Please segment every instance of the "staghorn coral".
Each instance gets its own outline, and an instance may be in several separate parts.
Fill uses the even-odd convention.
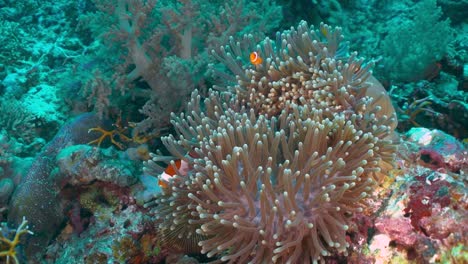
[[[273,261],[278,263],[315,262],[336,253],[347,253],[346,231],[352,214],[362,212],[375,184],[381,181],[393,163],[395,146],[390,137],[396,124],[394,111],[380,85],[353,55],[344,64],[345,52],[336,55],[341,37],[338,30],[332,31],[327,25],[322,25],[319,33],[301,23],[297,31],[292,29],[279,36],[276,45],[267,39],[255,49],[265,58],[262,65],[242,65],[242,54],[252,51],[253,41],[247,37],[243,43],[231,42],[231,46],[223,48],[218,58],[236,75],[229,79],[237,82],[225,90],[236,92],[219,93],[211,91],[204,102],[195,91],[185,113],[171,118],[179,137],[165,136],[162,141],[172,156],[152,155],[152,160],[146,163],[146,172],[154,176],[164,171],[164,163],[175,167],[174,159],[181,159],[188,164],[188,171],[178,171],[156,199],[158,227],[165,242],[186,252],[200,251],[232,263],[260,263]]]

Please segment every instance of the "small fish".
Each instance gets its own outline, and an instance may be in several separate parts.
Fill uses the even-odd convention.
[[[174,177],[177,173],[178,172],[183,176],[187,175],[189,170],[189,164],[187,161],[178,159],[174,161],[174,166],[171,164],[168,165],[163,173],[159,176],[158,185],[163,188],[168,188],[169,186],[168,184],[170,180],[170,178]],[[195,152],[194,150],[193,150],[188,153],[189,157],[195,158],[198,156]]]
[[[322,34],[326,37],[328,36],[328,28],[324,27],[321,27],[320,30]]]
[[[188,167],[188,165],[186,161],[180,160],[175,160],[174,162],[177,169],[177,171],[176,170],[172,165],[173,164],[169,164],[164,172],[159,176],[158,185],[164,188],[167,188],[168,186],[169,179],[175,175],[176,175],[177,172],[178,171],[180,171],[182,167],[183,164],[185,166],[183,167]]]
[[[262,63],[263,61],[263,60],[258,53],[258,52],[255,51],[250,53],[250,62],[254,65],[258,65]]]

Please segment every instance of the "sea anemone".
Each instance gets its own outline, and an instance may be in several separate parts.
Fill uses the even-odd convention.
[[[173,179],[170,186],[157,199],[159,228],[166,241],[194,251],[197,240],[202,252],[210,256],[219,255],[224,262],[241,263],[248,260],[255,264],[272,260],[281,263],[314,260],[329,255],[334,251],[344,252],[348,244],[345,239],[349,216],[362,210],[375,182],[373,174],[381,171],[382,163],[391,164],[395,146],[386,138],[391,130],[389,125],[374,119],[365,120],[357,115],[352,115],[347,121],[344,114],[336,114],[333,119],[325,118],[322,111],[306,106],[291,105],[292,112],[283,111],[278,117],[267,118],[241,106],[235,96],[227,103],[221,103],[218,93],[212,92],[210,97],[204,101],[205,112],[201,110],[199,96],[195,94],[189,108],[190,113],[173,119],[180,136],[177,140],[172,135],[163,140],[174,159],[183,159],[190,164],[189,174],[178,173]],[[377,127],[372,133],[356,129],[355,121]],[[153,155],[155,159],[146,166],[153,168],[165,157]],[[191,149],[195,151],[196,158],[186,155]]]
[[[382,108],[376,113],[377,117],[393,118],[392,128],[396,127],[396,120],[395,111],[384,88],[372,75],[371,69],[375,62],[364,63],[364,58],[357,58],[357,52],[348,53],[348,43],[342,41],[341,28],[332,28],[325,24],[321,24],[319,29],[315,30],[313,26],[309,27],[306,22],[302,21],[297,28],[276,34],[276,41],[267,38],[258,44],[252,36],[247,35],[240,41],[236,41],[231,37],[229,44],[211,53],[233,74],[227,74],[216,65],[210,65],[215,75],[226,83],[214,87],[218,90],[236,92],[242,103],[259,113],[271,116],[278,115],[289,103],[300,104],[306,102],[315,108],[333,112],[362,113],[372,110],[376,107]],[[263,57],[262,64],[254,65],[245,62],[252,50]]]
[[[256,52],[264,52],[263,64],[241,66],[225,47],[223,56],[219,56],[234,73],[236,84],[226,87],[226,92],[210,91],[207,98],[202,100],[198,93],[194,92],[185,114],[171,116],[177,135],[162,138],[170,157],[152,154],[152,159],[146,163],[146,172],[157,175],[163,172],[166,166],[173,166],[177,173],[156,199],[158,226],[164,242],[188,252],[198,251],[231,263],[256,263],[273,262],[280,263],[315,262],[335,253],[347,253],[346,231],[352,215],[363,211],[376,183],[382,180],[394,159],[395,143],[391,138],[396,123],[393,110],[385,93],[381,91],[377,81],[369,81],[371,75],[353,55],[345,64],[337,54],[339,34],[333,33],[323,24],[320,32],[335,44],[316,40],[317,32],[301,23],[297,31],[293,29],[280,35],[280,47],[265,39],[263,48]],[[177,158],[188,164],[188,171],[180,172],[174,165]],[[260,88],[270,86],[274,90],[285,96],[271,96]],[[235,53],[241,54],[239,43]],[[287,91],[292,91],[295,95],[289,96]]]

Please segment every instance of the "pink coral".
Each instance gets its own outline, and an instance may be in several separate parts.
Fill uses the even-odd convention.
[[[416,177],[417,181],[410,186],[410,198],[408,202],[407,206],[404,211],[410,216],[411,223],[416,230],[421,230],[419,222],[422,218],[426,217],[431,216],[432,211],[431,209],[434,204],[438,204],[442,207],[449,206],[451,201],[449,192],[448,192],[450,185],[449,183],[443,180],[437,180],[433,181],[428,184],[425,176]]]
[[[401,218],[397,219],[391,218],[382,218],[377,221],[375,225],[376,229],[381,233],[390,235],[389,236],[392,240],[396,240],[398,244],[406,246],[414,246],[419,239],[419,235],[414,233],[412,225],[408,219]]]

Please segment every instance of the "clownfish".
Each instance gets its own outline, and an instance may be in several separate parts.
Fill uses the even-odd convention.
[[[165,170],[159,177],[158,184],[160,187],[167,188],[168,186],[169,179],[175,175],[176,175],[177,171],[181,173],[183,174],[183,171],[187,171],[188,167],[188,163],[186,161],[182,160],[176,160],[175,159],[174,164],[177,169],[178,170],[176,170],[172,164],[169,164]]]
[[[250,53],[250,62],[254,65],[258,65],[262,63],[263,61],[263,60],[258,53],[258,52],[255,51]]]
[[[177,173],[178,172],[181,176],[185,176],[188,174],[189,168],[189,163],[185,160],[184,160],[179,159],[174,161],[174,166],[171,164],[168,165],[165,170],[159,177],[158,181],[158,185],[163,188],[168,188],[168,183],[170,180],[170,178],[174,177]],[[188,153],[189,157],[195,158],[197,157],[196,153],[193,150]]]

